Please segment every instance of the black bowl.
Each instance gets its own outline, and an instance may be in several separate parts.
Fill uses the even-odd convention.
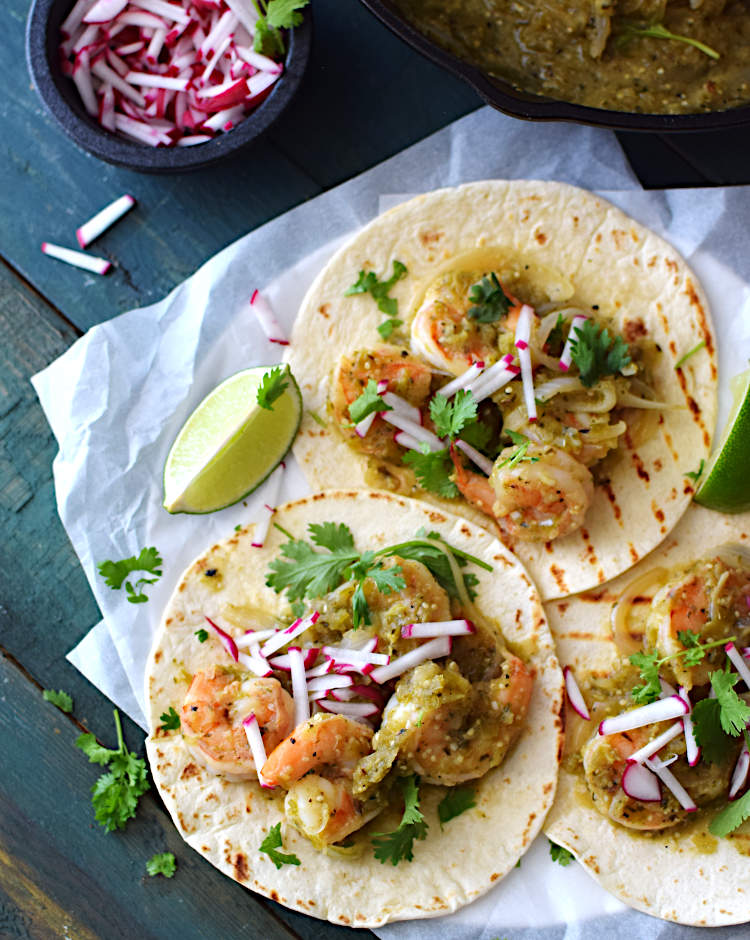
[[[309,58],[312,36],[312,19],[310,7],[306,9],[303,23],[290,32],[284,73],[265,100],[231,131],[218,135],[209,142],[191,147],[156,148],[134,142],[105,130],[86,112],[73,81],[62,74],[59,59],[60,27],[74,0],[34,0],[28,17],[26,35],[26,53],[31,76],[44,103],[62,128],[80,148],[109,163],[147,173],[173,173],[202,169],[238,152],[261,136],[289,103],[301,82]]]
[[[750,125],[750,105],[723,111],[673,115],[665,114],[645,114],[598,109],[547,98],[518,90],[509,83],[491,76],[471,64],[456,57],[429,39],[405,19],[388,0],[361,0],[389,29],[431,60],[465,80],[488,104],[513,117],[538,121],[568,121],[626,131],[642,131],[663,133],[708,131]]]

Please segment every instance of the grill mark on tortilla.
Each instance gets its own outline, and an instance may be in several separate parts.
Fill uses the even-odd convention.
[[[634,563],[639,560],[639,555],[632,542],[628,543],[630,556]]]
[[[609,481],[600,483],[600,485],[611,505],[615,519],[621,527],[623,526],[622,519],[622,513],[617,501],[613,490]]]
[[[682,369],[677,369],[676,371],[679,383],[694,420],[698,425],[703,433],[703,440],[706,447],[710,447],[710,435],[702,418],[702,412],[700,407],[693,397],[688,393],[686,385],[686,379]]]
[[[601,601],[606,602],[613,602],[617,600],[619,595],[615,594],[609,594],[605,591],[599,591],[597,592],[584,592],[578,595],[579,599],[583,601],[589,601],[597,603]]]
[[[590,536],[588,530],[584,528],[581,528],[580,533],[585,545],[585,557],[591,565],[595,565],[598,561],[593,545],[590,540]]]
[[[638,475],[648,485],[650,481],[650,477],[644,466],[639,454],[634,450],[631,455],[631,459]]]
[[[601,567],[597,573],[597,579],[599,583],[604,583],[607,579],[607,577],[604,572],[602,568],[601,570]]]
[[[565,636],[566,640],[571,639],[582,640],[586,641],[607,642],[611,641],[609,637],[603,637],[591,632],[585,631],[566,631]]]
[[[717,371],[714,356],[715,351],[713,341],[713,337],[708,325],[705,309],[701,303],[694,284],[691,278],[687,276],[685,293],[688,297],[690,303],[695,309],[698,322],[698,326],[705,344],[706,350],[710,358],[711,379],[715,380],[717,376]]]
[[[652,469],[658,472],[663,469],[663,463],[660,458],[656,458],[653,462]]]
[[[665,535],[667,530],[664,524],[665,516],[664,512],[657,506],[655,501],[652,499],[651,505],[652,511],[656,519],[660,524],[660,531]]]
[[[200,769],[192,762],[186,765],[180,775],[180,779],[188,779],[197,775],[200,773]]]
[[[667,446],[675,462],[679,462],[679,456],[674,448],[672,439],[670,434],[662,427],[662,435]]]
[[[318,313],[327,319],[329,317],[329,313],[330,305],[329,303],[323,303],[318,309]]]
[[[549,570],[560,590],[566,592],[567,590],[567,586],[564,577],[565,571],[553,563]]]

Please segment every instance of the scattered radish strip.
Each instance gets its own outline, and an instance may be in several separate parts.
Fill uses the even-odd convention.
[[[253,50],[259,14],[252,0],[94,0],[79,0],[61,25],[59,49],[63,72],[72,78],[87,112],[109,132],[116,132],[150,146],[194,146],[236,126],[266,98],[283,73],[283,64]],[[172,94],[154,98],[142,95],[132,85],[181,93],[184,97],[178,102]],[[101,108],[99,101],[108,87],[114,91],[113,110]],[[230,107],[237,107],[230,117],[220,113]],[[141,124],[158,134],[141,129]],[[129,117],[135,124],[120,119]]]
[[[75,267],[83,269],[99,275],[105,275],[112,266],[109,260],[43,241],[41,247],[42,253]]]
[[[465,389],[475,381],[481,374],[484,368],[484,362],[479,361],[474,363],[461,375],[444,386],[439,389],[438,393],[447,398],[451,397],[461,390]]]
[[[307,681],[305,675],[305,666],[302,652],[297,648],[290,648],[288,654],[291,667],[292,692],[294,704],[295,727],[310,718],[310,711],[307,693]]]
[[[402,627],[401,636],[405,638],[431,638],[436,637],[469,635],[476,632],[473,624],[465,618],[447,621],[437,622],[427,622],[408,624]]]
[[[628,763],[621,780],[621,786],[626,795],[641,802],[659,802],[661,798],[661,785],[658,777],[640,763]]]
[[[635,763],[641,763],[655,754],[668,743],[683,732],[683,726],[682,721],[677,721],[661,734],[639,749],[631,754],[628,760]]]
[[[238,662],[251,672],[256,676],[262,678],[272,676],[273,670],[269,662],[258,655],[249,655],[240,651],[238,654]]]
[[[375,419],[377,412],[371,412],[357,424],[354,427],[355,432],[360,438],[364,438],[369,431]]]
[[[445,444],[432,432],[413,421],[394,411],[388,411],[381,414],[384,420],[410,435],[421,443],[426,443],[432,452],[445,449]]]
[[[85,248],[118,220],[135,205],[136,201],[133,196],[127,194],[118,198],[100,211],[76,230],[76,237],[81,248]]]
[[[647,705],[636,708],[617,716],[605,719],[599,724],[599,735],[607,735],[631,730],[653,723],[684,716],[688,711],[688,707],[684,700],[677,695],[671,695],[667,698],[658,700]]]
[[[322,654],[331,657],[333,664],[339,664],[346,663],[354,665],[387,665],[390,661],[390,655],[375,652],[376,644],[376,638],[372,638],[375,642],[371,641],[364,647],[360,649],[355,649],[344,647],[322,646]]]
[[[209,624],[216,632],[225,648],[234,661],[237,662],[239,653],[237,646],[233,638],[213,621],[207,615],[205,618]]]
[[[691,716],[692,708],[688,690],[680,686],[679,693],[680,697],[684,699],[690,710],[682,719],[686,742],[686,758],[690,767],[696,766],[701,757],[701,749],[695,737],[693,724]]]
[[[370,673],[372,680],[380,684],[402,674],[402,673],[426,660],[443,657],[450,653],[452,644],[450,637],[439,637],[421,645],[415,649],[393,660],[389,664],[375,669]]]
[[[476,402],[479,403],[505,386],[520,373],[520,369],[513,364],[513,356],[508,354],[499,361],[488,368],[473,382],[467,387],[467,391],[471,391]]]
[[[270,342],[277,343],[281,345],[288,345],[289,341],[277,319],[269,302],[268,302],[256,288],[253,292],[250,303],[260,325]]]
[[[748,752],[747,744],[744,744],[734,768],[730,784],[728,795],[728,800],[734,800],[739,792],[746,783],[750,766],[750,752]]]
[[[394,440],[398,445],[408,449],[419,451],[421,448],[420,441],[412,435],[405,431],[397,431],[394,435]]]
[[[746,687],[750,690],[750,671],[742,656],[735,646],[733,642],[728,642],[724,648],[727,655],[737,670]]]
[[[422,417],[420,410],[396,394],[387,391],[382,395],[383,399],[393,410],[414,422],[421,425]]]
[[[293,622],[291,626],[283,630],[277,631],[275,635],[265,642],[261,649],[261,654],[266,657],[277,651],[285,646],[302,633],[308,629],[317,621],[319,615],[316,610],[312,615],[302,619],[298,619]]]
[[[260,785],[265,788],[272,789],[263,779],[261,771],[267,759],[265,748],[257,719],[253,712],[242,721],[255,766],[256,771]]]
[[[537,421],[536,403],[534,394],[533,375],[529,342],[532,322],[534,315],[534,309],[525,303],[521,308],[515,334],[515,345],[518,350],[526,409],[529,422]]]
[[[263,505],[260,512],[260,517],[255,527],[253,536],[252,547],[263,548],[279,496],[285,469],[283,462],[272,472],[266,483],[267,490],[265,494],[267,500]]]
[[[674,775],[668,768],[666,764],[655,758],[650,758],[645,761],[645,765],[657,775],[665,786],[672,792],[682,807],[688,812],[692,812],[696,811],[698,807]]]
[[[296,651],[302,655],[302,659],[304,670],[311,668],[317,659],[319,653],[319,649],[315,647],[306,647],[301,649],[300,647],[290,647],[287,654],[283,654],[274,658],[269,660],[270,665],[275,669],[286,671],[291,671],[292,665],[292,653]],[[306,671],[306,676],[309,677]]]
[[[570,666],[566,666],[563,671],[566,690],[570,704],[577,713],[585,720],[590,720],[590,713]]]
[[[333,671],[333,660],[329,657],[322,663],[306,671],[306,678],[309,679],[329,674]]]
[[[468,443],[459,438],[455,441],[455,446],[459,449],[488,476],[491,474],[494,465],[492,461]]]
[[[586,322],[588,317],[578,315],[573,318],[566,342],[559,361],[559,367],[564,371],[568,371],[572,362],[572,341],[577,339],[576,331]]]
[[[338,702],[328,699],[322,699],[318,701],[320,706],[324,711],[345,715],[354,718],[364,718],[376,715],[381,710],[373,703]]]
[[[256,645],[276,634],[276,629],[268,629],[266,630],[249,630],[242,636],[237,638],[235,642],[238,649],[247,649],[252,645]]]
[[[307,687],[310,692],[315,692],[322,691],[327,692],[332,689],[341,688],[345,688],[353,685],[353,681],[350,676],[342,675],[328,675],[308,680]]]

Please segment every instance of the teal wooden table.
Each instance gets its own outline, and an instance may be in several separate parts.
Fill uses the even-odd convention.
[[[122,833],[107,834],[94,822],[88,791],[99,773],[73,745],[81,729],[90,730],[111,747],[114,737],[111,705],[65,661],[65,655],[99,619],[99,613],[56,512],[51,469],[56,447],[28,379],[66,349],[86,329],[121,312],[159,299],[214,253],[249,230],[393,154],[481,104],[474,91],[405,47],[353,0],[314,0],[315,40],[307,80],[291,108],[254,149],[220,167],[184,177],[148,177],[107,166],[78,151],[44,113],[24,67],[23,36],[29,0],[6,0],[0,51],[0,526],[0,937],[137,938],[344,938],[364,933],[320,923],[239,888],[182,844],[156,795],[144,796],[137,816]],[[625,136],[620,138],[644,183],[655,186],[750,182],[747,160],[750,130],[724,135],[702,135],[689,139]],[[42,240],[67,242],[76,225],[123,191],[136,194],[140,207],[97,243],[97,252],[117,259],[116,269],[106,278],[92,278],[40,255]],[[152,854],[170,849],[180,865],[173,880],[146,877],[145,862]],[[68,690],[76,704],[68,717],[41,698],[44,688]],[[128,746],[142,753],[143,732],[125,721]]]

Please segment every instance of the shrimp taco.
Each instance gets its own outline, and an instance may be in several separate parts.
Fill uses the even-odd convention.
[[[337,923],[366,926],[451,912],[484,893],[513,867],[538,832],[554,796],[562,735],[562,678],[539,596],[521,565],[494,536],[474,524],[409,499],[382,492],[359,490],[321,493],[278,508],[262,548],[251,525],[201,555],[183,575],[164,614],[146,672],[151,729],[147,749],[154,780],[182,836],[194,848],[236,881],[289,907]],[[493,839],[477,837],[491,828]]]
[[[287,357],[307,405],[294,451],[311,486],[370,486],[422,498],[493,528],[526,565],[544,598],[565,596],[610,580],[653,549],[678,521],[694,491],[685,476],[708,454],[715,417],[717,373],[711,324],[702,289],[682,258],[665,242],[597,196],[565,184],[491,180],[419,196],[376,218],[334,256],[310,288],[297,319]]]
[[[750,809],[748,731],[750,724],[750,513],[727,517],[693,505],[668,538],[653,554],[603,589],[546,605],[568,686],[565,747],[557,798],[544,828],[549,838],[571,850],[592,876],[625,903],[652,915],[685,924],[714,926],[750,920],[750,894],[747,889],[747,857],[750,850]]]

